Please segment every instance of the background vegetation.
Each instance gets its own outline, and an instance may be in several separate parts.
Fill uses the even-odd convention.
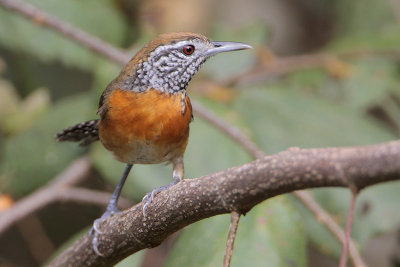
[[[146,42],[159,33],[171,31],[199,31],[214,40],[240,41],[253,45],[256,50],[218,56],[207,63],[189,86],[189,95],[244,131],[268,153],[275,153],[293,146],[311,147],[349,146],[371,144],[397,139],[400,132],[400,30],[400,4],[393,0],[378,1],[368,0],[339,1],[317,0],[186,1],[72,0],[67,1],[31,0],[29,2],[118,47],[129,50],[132,55]],[[95,118],[99,96],[108,83],[117,75],[121,67],[71,40],[40,26],[40,20],[32,22],[0,7],[0,181],[1,205],[8,206],[44,185],[81,155],[88,154],[93,162],[93,169],[83,185],[90,188],[112,191],[125,166],[115,161],[99,143],[85,149],[69,143],[57,144],[53,138],[56,132],[75,123]],[[232,266],[326,266],[336,262],[342,247],[321,224],[290,195],[275,198],[257,206],[241,220]],[[0,266],[38,266],[90,228],[91,222],[101,214],[102,208],[96,205],[64,203],[49,206],[19,223],[0,237]],[[400,216],[398,205],[400,198],[399,182],[379,185],[363,192],[358,199],[353,235],[370,266],[400,266],[399,232]],[[138,266],[165,261],[166,266],[218,266],[222,262],[230,216],[219,216],[191,225],[160,249],[138,252],[117,266]],[[250,161],[251,157],[237,144],[203,120],[195,118],[185,159],[186,176],[190,178],[208,174]],[[171,181],[171,167],[152,166],[136,166],[124,189],[124,196],[138,203],[144,194]],[[344,226],[350,199],[350,191],[342,189],[320,189],[312,191],[317,200],[330,212],[338,223]],[[31,248],[44,245],[39,255]],[[36,237],[38,229],[42,230],[41,240]]]

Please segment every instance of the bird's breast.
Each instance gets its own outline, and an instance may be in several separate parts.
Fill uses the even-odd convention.
[[[109,95],[107,101],[107,112],[103,117],[99,125],[99,137],[105,147],[109,150],[113,152],[117,159],[123,162],[148,164],[169,161],[183,154],[186,148],[189,134],[189,125],[192,115],[192,109],[190,101],[183,93],[171,94],[164,93],[157,90],[148,90],[144,92],[137,92],[115,89]]]

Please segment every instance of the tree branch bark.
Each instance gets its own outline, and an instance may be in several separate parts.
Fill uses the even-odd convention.
[[[100,257],[92,250],[91,237],[87,234],[53,261],[49,266],[109,266],[116,263],[131,254],[145,248],[155,247],[161,243],[167,236],[192,223],[216,215],[237,211],[244,214],[257,204],[269,198],[296,190],[310,188],[335,186],[346,187],[350,184],[360,190],[373,184],[400,179],[400,140],[376,145],[360,147],[313,149],[303,149],[295,148],[220,172],[194,179],[185,180],[168,190],[160,193],[149,207],[145,219],[142,213],[142,204],[138,204],[127,210],[111,217],[102,224],[99,242],[99,249],[106,257]]]

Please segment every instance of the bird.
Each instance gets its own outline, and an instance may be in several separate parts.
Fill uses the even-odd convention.
[[[91,232],[93,236],[92,242],[93,248],[97,254],[102,255],[98,249],[98,236],[101,232],[99,228],[101,222],[120,211],[117,204],[123,186],[134,164],[147,164],[172,163],[172,183],[155,189],[143,198],[143,215],[146,216],[146,210],[153,200],[156,194],[169,188],[183,180],[184,176],[184,153],[189,139],[189,125],[193,119],[191,102],[186,90],[190,81],[207,59],[222,52],[250,49],[250,45],[237,42],[215,42],[200,34],[188,32],[179,32],[161,34],[153,39],[137,52],[123,68],[120,73],[106,88],[101,95],[97,113],[100,118],[83,122],[62,130],[56,136],[57,141],[67,141],[80,142],[81,147],[100,140],[104,147],[114,155],[115,159],[126,164],[123,174],[113,193],[105,212],[100,218],[94,221]]]

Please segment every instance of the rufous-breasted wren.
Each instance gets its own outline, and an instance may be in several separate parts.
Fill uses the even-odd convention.
[[[127,164],[121,179],[114,192],[104,214],[94,222],[92,229],[94,236],[92,241],[94,250],[100,255],[97,246],[97,237],[100,232],[98,228],[101,221],[118,212],[117,203],[124,183],[131,169],[134,164],[154,164],[166,162],[171,162],[173,166],[173,182],[165,186],[155,189],[143,198],[143,215],[157,193],[167,189],[176,184],[184,178],[184,167],[183,156],[188,142],[189,132],[189,125],[192,120],[192,108],[190,100],[186,92],[187,85],[205,61],[216,53],[247,49],[252,47],[246,44],[233,42],[214,42],[199,34],[186,32],[162,34],[152,40],[139,51],[122,70],[120,74],[108,85],[101,96],[97,113],[100,119],[83,122],[62,131],[56,135],[57,141],[72,141],[81,142],[81,145],[87,145],[100,139],[105,148],[113,153],[116,159]]]

